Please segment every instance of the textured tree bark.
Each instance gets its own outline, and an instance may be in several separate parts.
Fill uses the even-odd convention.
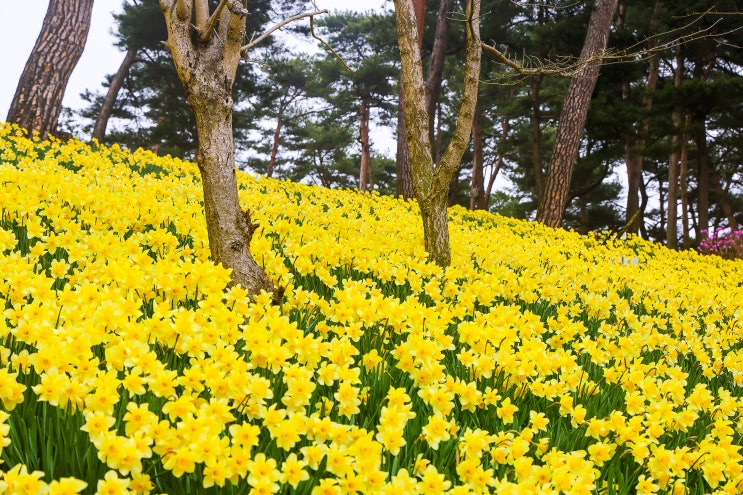
[[[396,172],[396,196],[406,200],[415,198],[412,175],[412,171],[410,163],[410,156],[408,147],[407,128],[404,109],[405,104],[404,85],[401,74],[399,82],[398,124],[397,133]]]
[[[411,158],[408,146],[407,127],[406,117],[404,109],[405,105],[405,92],[402,71],[399,81],[399,89],[397,143],[396,168],[397,181],[396,190],[397,196],[406,199],[410,199],[414,197],[413,173],[411,167]],[[423,32],[425,21],[425,0],[412,0],[415,14],[416,24],[417,28],[416,39],[419,50],[422,48],[423,38]]]
[[[559,227],[569,198],[569,189],[573,168],[577,158],[587,116],[588,108],[600,69],[600,61],[592,58],[600,56],[606,47],[617,0],[598,0],[590,17],[586,39],[580,57],[586,63],[571,79],[559,120],[559,125],[546,180],[544,193],[540,200],[536,220],[554,228]]]
[[[480,67],[481,49],[479,29],[480,1],[468,0],[466,9],[467,43],[464,89],[456,126],[450,142],[439,163],[434,166],[428,129],[429,119],[427,110],[420,49],[417,42],[418,30],[412,0],[394,0],[402,65],[402,78],[405,90],[405,103],[404,108],[415,195],[420,208],[423,222],[425,244],[429,260],[445,268],[451,261],[447,215],[447,199],[450,180],[458,169],[463,153],[470,140],[470,134],[476,106]]]
[[[62,106],[62,102],[68,81],[83,52],[90,28],[93,0],[50,0],[40,33],[22,73],[13,99],[6,120],[32,131],[38,131],[42,139],[55,132]]]
[[[131,47],[126,54],[116,73],[111,80],[110,84],[94,126],[92,138],[101,141],[104,139],[108,122],[112,113],[117,97],[129,72],[137,57],[137,50]]]
[[[239,1],[233,0],[221,15],[218,32],[205,40],[193,33],[191,5],[202,18],[207,0],[197,0],[190,4],[183,1],[161,0],[168,30],[166,46],[170,49],[177,71],[185,89],[187,99],[195,115],[198,137],[197,162],[201,173],[209,244],[213,261],[232,270],[232,283],[241,285],[253,296],[262,291],[274,292],[273,284],[252,257],[249,247],[256,225],[252,223],[248,212],[242,210],[239,202],[235,164],[235,149],[232,122],[233,108],[232,89],[240,57],[240,48],[245,35],[245,14]]]
[[[359,110],[360,118],[360,132],[361,156],[359,186],[359,190],[366,191],[371,187],[370,175],[371,177],[371,158],[369,133],[370,111],[370,102],[368,98],[362,98]]]

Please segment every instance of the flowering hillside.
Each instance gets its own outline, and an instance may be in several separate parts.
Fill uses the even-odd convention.
[[[146,152],[28,140],[8,126],[0,129],[0,343],[0,494],[201,494],[367,494],[516,493],[534,494],[735,493],[743,492],[743,350],[743,263],[668,250],[639,240],[598,239],[456,207],[450,210],[453,266],[445,271],[426,262],[416,205],[372,194],[326,189],[239,175],[241,200],[260,224],[251,248],[276,283],[288,288],[282,306],[271,306],[268,295],[250,303],[241,288],[227,288],[228,272],[210,263],[197,166]]]

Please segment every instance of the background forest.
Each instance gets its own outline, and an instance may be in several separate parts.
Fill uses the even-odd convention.
[[[703,237],[702,231],[738,226],[743,219],[743,92],[740,11],[735,1],[662,2],[658,0],[621,1],[589,109],[588,120],[573,173],[563,225],[581,232],[623,228],[672,247],[690,247]],[[329,43],[351,70],[318,43],[311,51],[288,35],[250,51],[250,67],[242,65],[235,86],[235,133],[240,167],[257,173],[334,188],[343,186],[406,196],[397,174],[399,159],[388,148],[398,132],[400,59],[391,4],[386,12],[338,12],[316,18],[315,33]],[[516,71],[488,52],[483,53],[479,97],[471,144],[450,187],[449,203],[489,210],[513,217],[533,219],[544,190],[546,172],[570,75],[570,64],[581,51],[593,2],[557,2],[483,1],[480,33],[485,44],[492,45],[525,70]],[[158,0],[127,0],[114,25],[125,57],[118,73],[111,76],[102,90],[85,95],[90,104],[76,116],[76,134],[191,159],[196,149],[193,118],[169,54],[161,42],[167,36]],[[427,1],[423,48],[424,72],[430,64],[441,18],[448,20],[440,81],[433,81],[435,94],[432,129],[434,162],[445,147],[454,128],[461,87],[465,43],[460,1]],[[299,2],[263,1],[253,3],[248,32],[259,31],[272,19],[289,16],[307,7]],[[312,39],[304,22],[284,28],[284,32],[303,31],[301,39]]]

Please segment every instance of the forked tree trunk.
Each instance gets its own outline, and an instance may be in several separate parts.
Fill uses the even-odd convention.
[[[93,4],[93,0],[50,0],[40,33],[22,73],[6,119],[10,122],[32,131],[38,131],[42,139],[55,132],[62,107],[62,103],[68,81],[84,50],[90,26]]]
[[[600,58],[606,46],[614,14],[618,0],[598,0],[590,17],[586,39],[579,59],[584,65],[571,80],[559,119],[559,124],[547,175],[544,194],[540,199],[536,220],[554,228],[560,227],[569,196],[569,189],[573,170],[578,154],[587,116],[588,108],[600,69],[601,63]]]
[[[429,118],[427,110],[420,49],[417,41],[419,36],[412,0],[394,0],[402,65],[402,78],[405,90],[405,115],[415,194],[421,211],[424,231],[424,241],[429,260],[445,268],[451,261],[448,226],[447,199],[450,181],[458,170],[463,153],[470,140],[470,133],[476,106],[481,53],[479,29],[480,1],[468,0],[466,9],[467,50],[463,96],[455,129],[450,142],[439,163],[434,166],[429,131]]]
[[[111,80],[109,87],[96,120],[92,134],[92,138],[101,141],[104,139],[107,126],[119,93],[129,72],[137,57],[137,50],[131,47],[126,54],[116,73]]]
[[[161,0],[168,30],[167,46],[172,54],[176,69],[184,86],[188,102],[194,112],[198,137],[197,162],[201,173],[209,244],[213,261],[232,270],[231,283],[242,285],[252,296],[262,291],[274,292],[274,286],[248,250],[255,226],[251,221],[249,213],[242,209],[239,202],[235,164],[235,149],[232,124],[233,110],[232,89],[241,55],[241,47],[246,31],[245,11],[241,2],[233,0],[221,12],[217,29],[210,33],[207,25],[208,5],[205,0],[197,0],[193,3],[177,0]],[[191,25],[195,17],[196,26]]]

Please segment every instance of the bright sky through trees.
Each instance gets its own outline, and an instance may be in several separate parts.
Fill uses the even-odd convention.
[[[3,68],[3,73],[0,79],[0,120],[4,121],[21,73],[39,32],[49,2],[34,0],[25,2],[4,2],[0,7],[0,44],[3,48],[0,52],[0,64]],[[124,54],[113,45],[114,39],[111,33],[113,25],[112,13],[120,10],[121,0],[103,0],[95,2],[91,27],[85,51],[69,82],[64,101],[65,106],[75,108],[81,107],[83,103],[79,95],[86,89],[93,91],[98,90],[106,75],[115,72]],[[352,10],[365,11],[379,8],[384,4],[384,0],[316,0],[318,8],[333,10]]]

